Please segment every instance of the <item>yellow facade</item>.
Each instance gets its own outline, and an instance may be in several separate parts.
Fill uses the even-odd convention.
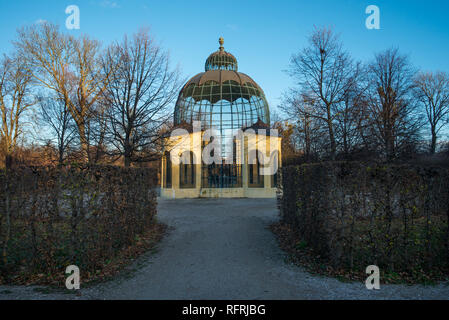
[[[251,135],[245,138],[245,145],[243,149],[238,139],[236,146],[236,153],[238,157],[242,156],[241,167],[241,186],[229,188],[212,188],[205,184],[202,175],[204,163],[201,156],[202,152],[201,146],[202,136],[202,132],[195,132],[184,135],[177,136],[166,143],[167,146],[162,161],[161,197],[168,199],[193,198],[275,198],[277,190],[275,183],[275,177],[271,175],[263,175],[259,178],[264,182],[260,186],[254,187],[249,186],[250,174],[250,166],[248,163],[248,146],[252,146],[251,149],[257,148],[260,151],[259,146],[263,141],[266,146],[266,156],[268,157],[277,151],[277,156],[274,161],[278,161],[278,172],[280,172],[281,160],[281,138],[279,137],[261,135],[257,134]],[[183,164],[170,163],[171,169],[167,176],[167,160],[171,162],[169,152],[176,148],[175,153],[179,156],[185,151],[191,151],[196,159],[200,159],[194,166],[194,184],[188,187],[181,187],[180,178],[180,169]],[[167,177],[171,173],[171,184],[168,186]],[[276,150],[270,150],[274,145]]]

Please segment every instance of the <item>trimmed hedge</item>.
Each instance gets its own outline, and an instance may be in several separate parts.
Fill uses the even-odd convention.
[[[355,162],[336,162],[284,167],[282,176],[283,184],[283,196],[281,200],[281,214],[283,222],[291,226],[303,245],[308,247],[317,256],[332,268],[357,271],[365,270],[368,265],[378,265],[383,272],[402,272],[412,276],[424,273],[443,273],[449,271],[449,170],[442,168],[433,168],[405,165],[364,164]]]
[[[0,171],[0,282],[16,282],[17,278],[26,280],[35,275],[64,274],[66,266],[77,265],[84,274],[94,274],[100,270],[124,248],[131,245],[154,224],[154,218],[156,214],[156,193],[154,189],[157,183],[157,172],[152,169],[140,169],[105,166],[96,166],[82,167],[73,166],[62,168],[49,167],[21,168]]]

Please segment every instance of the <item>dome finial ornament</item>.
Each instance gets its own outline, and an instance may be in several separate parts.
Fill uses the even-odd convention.
[[[224,39],[225,38],[221,37],[219,39],[220,49],[219,47],[220,51],[224,51],[224,46],[223,48],[224,43]]]

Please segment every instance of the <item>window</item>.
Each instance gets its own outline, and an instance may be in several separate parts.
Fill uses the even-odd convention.
[[[237,148],[235,139],[233,143],[232,158],[232,163],[227,163],[225,159],[223,159],[222,163],[204,164],[202,166],[202,177],[201,184],[203,188],[242,188],[242,169],[241,164],[237,164]],[[211,142],[202,141],[202,150]],[[215,150],[212,150],[211,154],[212,158]],[[224,157],[228,157],[231,155],[228,154]]]
[[[253,188],[263,188],[264,186],[264,176],[260,174],[261,169],[262,167],[257,156],[258,151],[254,151],[253,153],[249,155],[248,166],[248,187]]]
[[[273,167],[273,169],[277,169],[273,175],[271,177],[271,187],[273,188],[277,188],[279,185],[280,170],[281,170],[280,166],[279,153],[280,152],[276,151],[272,154],[271,161],[277,162],[277,167]]]
[[[202,165],[202,188],[242,188],[241,171],[241,165],[233,164],[220,164]]]
[[[195,188],[195,177],[196,173],[194,161],[194,156],[193,152],[189,151],[187,151],[182,154],[181,158],[180,171],[180,188]]]
[[[172,165],[171,161],[170,154],[169,152],[165,152],[165,156],[164,158],[165,164],[164,169],[165,167],[164,178],[165,176],[164,183],[164,188],[171,188],[172,186]]]

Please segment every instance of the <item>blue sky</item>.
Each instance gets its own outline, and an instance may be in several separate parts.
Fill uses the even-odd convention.
[[[225,37],[225,49],[235,55],[239,62],[239,70],[250,75],[263,88],[272,109],[276,107],[282,92],[292,85],[292,80],[283,72],[288,66],[291,55],[306,46],[307,36],[315,26],[332,26],[340,34],[346,48],[357,60],[368,61],[374,53],[393,46],[410,55],[411,61],[420,69],[449,71],[449,24],[448,20],[449,4],[447,0],[408,1],[402,0],[387,1],[341,0],[290,0],[203,1],[156,0],[42,0],[38,1],[24,0],[9,1],[0,0],[0,34],[1,52],[6,53],[11,50],[11,42],[15,37],[16,29],[24,25],[35,23],[40,20],[46,20],[64,27],[66,18],[65,9],[68,5],[78,5],[81,13],[81,30],[67,31],[76,34],[85,33],[106,43],[121,39],[125,33],[131,34],[141,27],[150,27],[155,36],[170,53],[172,62],[180,65],[184,76],[188,77],[203,71],[205,60],[210,53],[218,49],[218,37]],[[369,5],[376,5],[380,8],[381,30],[369,30],[365,28],[365,8]]]

